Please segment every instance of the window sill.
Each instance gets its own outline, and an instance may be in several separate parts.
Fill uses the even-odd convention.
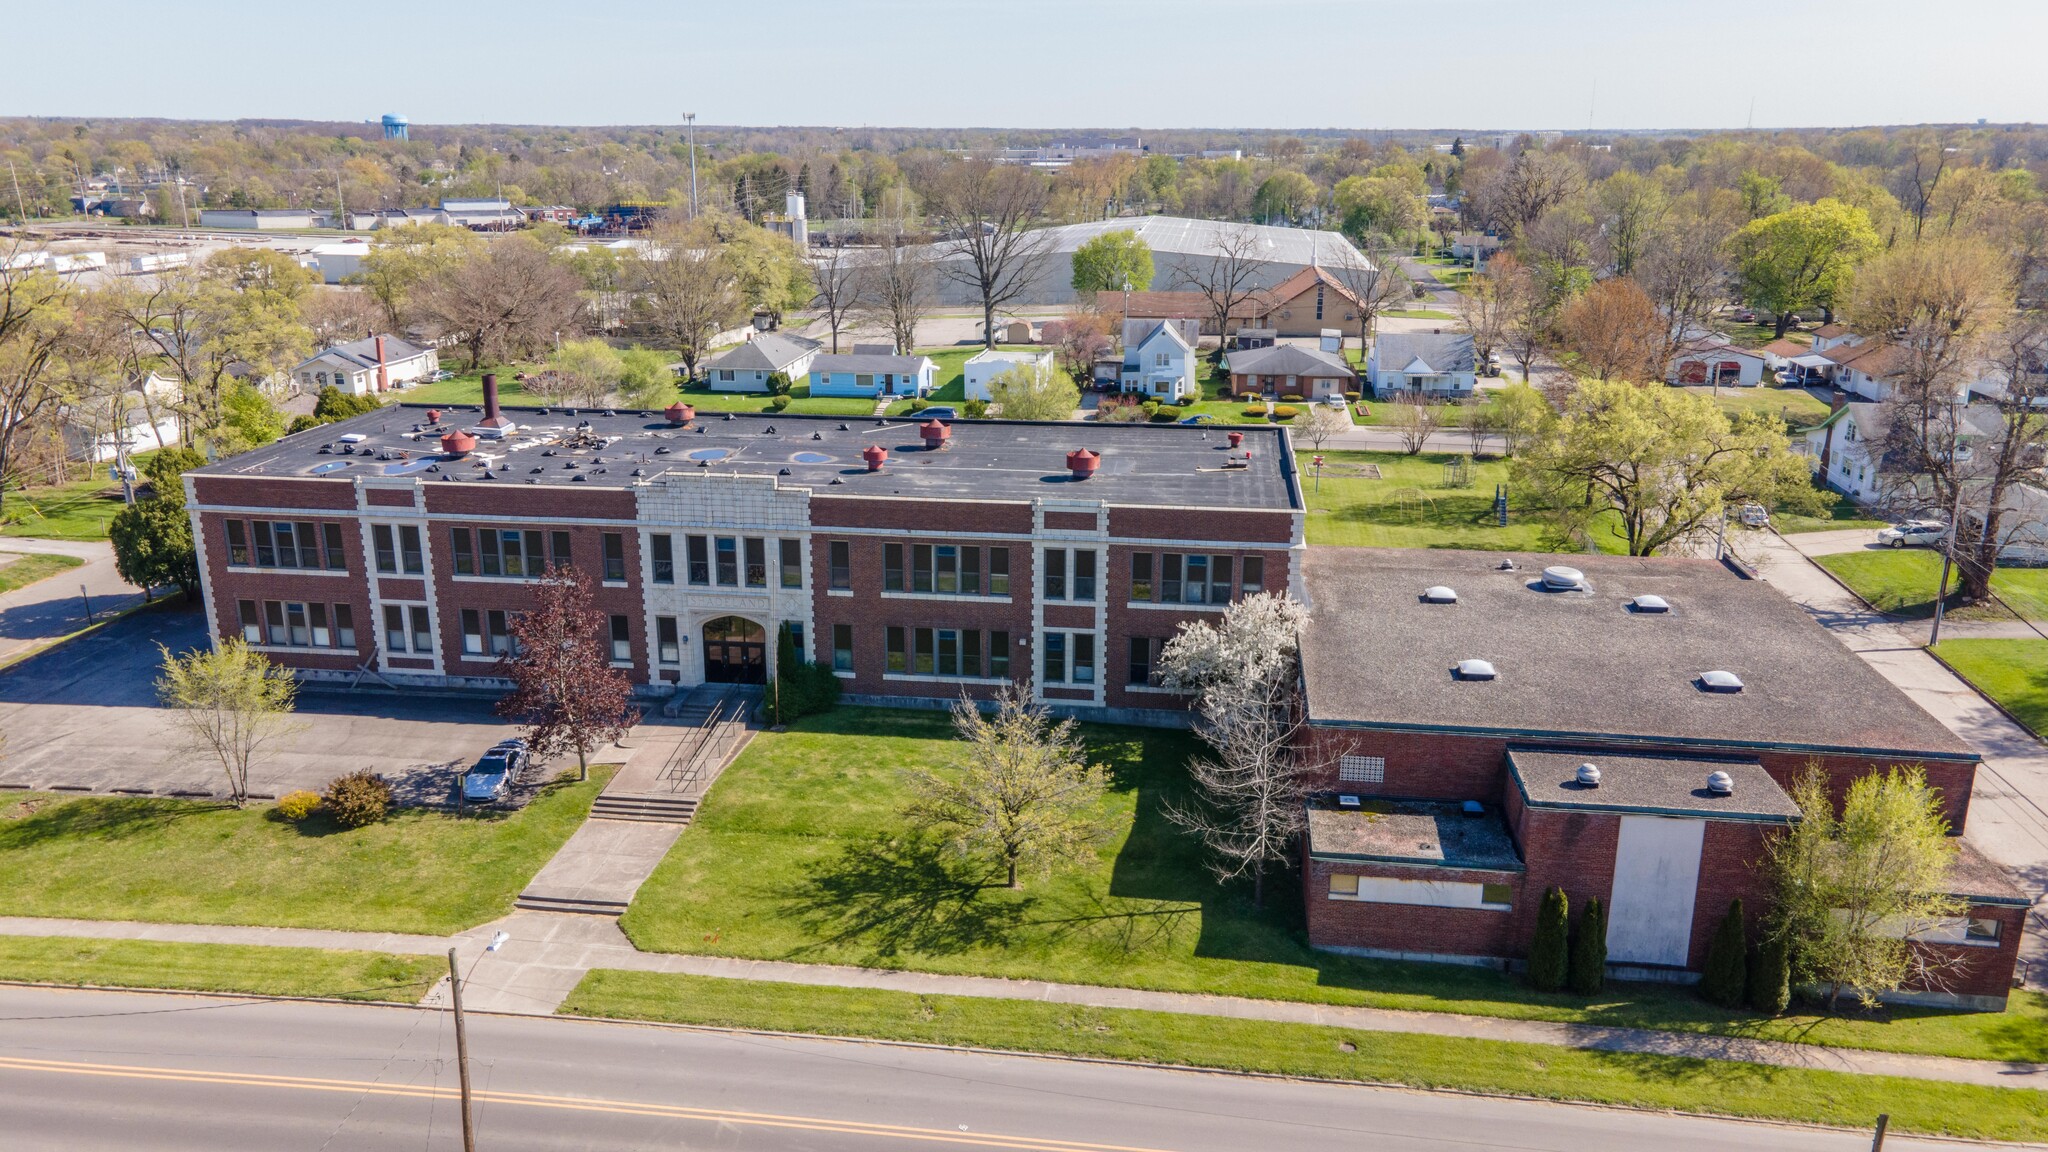
[[[511,584],[533,585],[539,583],[542,578],[535,576],[499,576],[475,574],[451,574],[450,581],[458,583],[472,583],[506,585]]]
[[[1218,612],[1223,612],[1229,608],[1230,604],[1148,602],[1132,601],[1125,606],[1132,609],[1147,610]]]
[[[903,673],[884,673],[883,681],[920,682],[953,683],[979,683],[994,684],[1006,682],[1004,678],[996,677]],[[843,676],[851,677],[853,673],[837,673]]]
[[[301,653],[327,655],[345,654],[354,655],[359,651],[354,647],[326,647],[306,645],[279,645],[278,644],[248,644],[252,651],[267,653]]]
[[[1145,684],[1127,684],[1123,686],[1123,690],[1131,693],[1150,694],[1168,696],[1185,696],[1189,694],[1184,691]]]
[[[231,565],[226,568],[228,573],[239,575],[298,575],[345,577],[350,575],[349,571],[323,568],[301,568],[267,567],[252,565]]]
[[[695,593],[766,595],[772,590],[765,586],[721,585],[689,584],[688,585],[666,586],[684,588]],[[605,587],[626,588],[627,584],[606,582]]]
[[[899,592],[885,591],[880,594],[885,599],[928,600],[993,604],[1008,604],[1013,603],[1012,595],[1006,594],[950,593],[932,592]],[[836,594],[852,594],[848,592]]]

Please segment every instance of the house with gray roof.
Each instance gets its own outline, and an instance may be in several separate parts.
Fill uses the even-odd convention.
[[[1161,403],[1177,403],[1185,396],[1198,394],[1196,359],[1192,343],[1183,333],[1184,325],[1172,319],[1158,320],[1136,343],[1127,338],[1119,385],[1124,391],[1140,393]]]
[[[707,384],[714,391],[768,392],[770,376],[780,372],[793,383],[809,372],[821,346],[821,342],[778,331],[758,333],[753,339],[708,361],[705,368]]]
[[[1239,395],[1298,396],[1313,400],[1340,395],[1357,389],[1357,376],[1340,354],[1297,345],[1275,345],[1235,350],[1227,354],[1226,363],[1233,393]]]
[[[1470,334],[1437,332],[1425,333],[1386,333],[1379,336],[1368,359],[1367,377],[1377,398],[1418,393],[1431,398],[1457,399],[1471,395],[1477,384],[1476,349]]]
[[[432,347],[416,345],[397,336],[379,334],[328,347],[292,368],[291,378],[301,391],[313,393],[330,386],[353,395],[366,395],[386,391],[431,378],[439,369],[438,351]]]
[[[926,396],[934,387],[936,364],[927,356],[858,351],[853,353],[815,355],[810,368],[811,396],[877,398],[883,396]]]

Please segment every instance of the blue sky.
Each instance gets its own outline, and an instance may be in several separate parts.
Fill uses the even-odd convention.
[[[393,110],[419,123],[668,124],[694,110],[701,124],[1220,128],[1718,128],[1759,127],[2048,119],[2048,89],[2031,54],[2048,40],[2048,4],[2040,0],[1852,0],[1011,0],[780,0],[774,3],[624,0],[589,3],[213,0],[181,10],[160,0],[98,0],[93,5],[23,4],[0,20],[7,64],[0,71],[0,114],[369,120]]]

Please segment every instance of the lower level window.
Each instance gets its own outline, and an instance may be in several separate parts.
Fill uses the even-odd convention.
[[[351,607],[345,604],[243,600],[238,602],[238,616],[242,638],[247,643],[279,647],[354,648]]]
[[[656,618],[657,659],[661,664],[674,665],[680,663],[680,653],[679,632],[677,618],[670,616],[660,616]]]
[[[632,659],[632,648],[629,616],[621,615],[610,615],[609,620],[611,658],[614,663],[629,663]]]
[[[1055,632],[1046,633],[1042,667],[1043,681],[1048,684],[1093,685],[1096,681],[1096,635],[1091,632]]]
[[[432,654],[433,640],[428,608],[424,605],[385,604],[383,608],[384,645],[387,652],[397,653]]]
[[[833,629],[833,644],[832,665],[835,671],[853,672],[853,630],[850,624],[834,624]]]

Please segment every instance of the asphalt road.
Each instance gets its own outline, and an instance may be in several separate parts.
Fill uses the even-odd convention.
[[[850,1150],[982,1148],[1077,1152],[1187,1152],[1304,1147],[1402,1152],[1425,1149],[1629,1152],[1655,1147],[1728,1152],[1854,1150],[1869,1146],[1865,1135],[1547,1104],[826,1041],[739,1036],[559,1019],[471,1016],[470,1041],[479,1106],[479,1150],[674,1148]],[[460,1148],[452,1030],[446,1014],[428,1010],[0,988],[0,1146],[40,1150],[139,1148],[212,1152]]]

